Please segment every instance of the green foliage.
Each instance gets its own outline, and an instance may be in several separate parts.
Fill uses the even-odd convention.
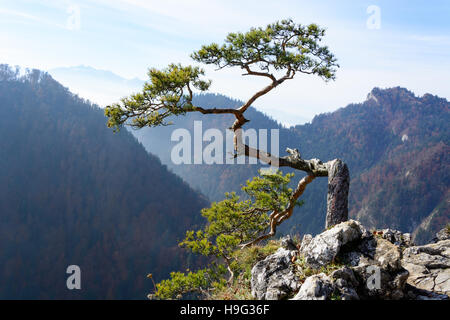
[[[216,43],[205,46],[190,56],[195,60],[207,64],[214,64],[220,68],[227,67],[240,67],[244,69],[256,64],[260,70],[267,72],[282,70],[289,70],[302,73],[315,74],[326,80],[335,79],[336,59],[326,46],[320,46],[319,43],[325,34],[325,29],[321,28],[315,24],[304,26],[295,23],[291,20],[283,20],[269,25],[265,28],[251,28],[247,33],[229,33],[222,47]]]
[[[293,174],[284,175],[279,171],[274,174],[257,176],[247,182],[241,189],[248,195],[248,200],[242,200],[234,193],[228,193],[223,201],[212,203],[211,207],[202,210],[202,216],[208,221],[203,229],[195,231],[188,231],[184,240],[179,243],[180,247],[189,248],[192,252],[213,258],[218,265],[214,264],[209,268],[203,269],[193,273],[184,274],[179,272],[171,274],[171,278],[163,281],[157,285],[156,297],[164,299],[182,296],[187,293],[196,291],[204,294],[225,293],[227,289],[224,269],[238,275],[238,283],[248,283],[250,279],[250,271],[253,264],[276,250],[280,246],[271,242],[263,247],[256,246],[238,250],[239,245],[252,240],[256,238],[269,227],[269,212],[276,210],[281,210],[287,206],[292,191],[288,185]],[[246,290],[241,291],[244,296]]]
[[[250,300],[254,299],[251,293],[251,270],[256,263],[264,259],[275,252],[280,246],[280,241],[272,240],[264,245],[256,245],[239,250],[233,251],[233,261],[231,264],[231,268],[237,276],[232,282],[225,286],[220,287],[216,287],[211,296],[211,299],[222,300]]]
[[[285,210],[290,200],[293,190],[288,186],[291,179],[294,175],[293,173],[283,176],[280,171],[275,174],[272,174],[254,177],[252,181],[247,180],[247,186],[244,186],[242,189],[253,201],[255,207],[260,208],[264,208],[267,210],[273,210],[279,212]],[[297,201],[297,205],[301,205],[302,201]]]
[[[250,283],[251,277],[251,270],[254,265],[276,251],[280,246],[279,241],[271,240],[265,245],[257,245],[245,248],[241,250],[235,250],[232,254],[233,261],[231,267],[234,273],[238,275],[232,283],[227,283],[225,278],[227,271],[225,265],[213,265],[209,268],[202,269],[195,272],[188,271],[187,273],[176,272],[172,272],[169,280],[164,280],[157,284],[155,298],[160,299],[165,299],[180,298],[190,293],[195,294],[199,293],[201,298],[206,298],[216,300],[252,300]]]
[[[258,245],[247,247],[241,250],[237,250],[233,252],[233,262],[231,265],[232,270],[236,273],[242,274],[246,280],[250,280],[251,274],[251,270],[256,263],[264,259],[268,256],[274,253],[280,246],[279,241],[271,240],[265,246]]]
[[[145,84],[142,92],[134,94],[129,97],[123,98],[120,103],[114,104],[105,108],[105,114],[108,118],[107,126],[118,130],[129,119],[131,118],[130,126],[141,128],[149,125],[149,127],[170,124],[165,122],[166,118],[171,115],[183,115],[188,111],[193,109],[192,103],[192,89],[197,89],[201,91],[207,90],[211,82],[199,79],[205,73],[201,68],[189,66],[184,67],[179,64],[170,64],[166,69],[160,70],[153,68],[148,71],[150,82]]]
[[[226,193],[226,199],[219,202],[212,203],[211,207],[202,210],[202,216],[207,219],[207,224],[203,230],[187,232],[185,240],[180,243],[180,245],[188,248],[194,252],[208,256],[212,255],[218,257],[229,259],[231,254],[239,245],[252,240],[256,238],[264,232],[269,226],[269,213],[273,211],[279,211],[284,209],[288,205],[292,190],[288,185],[293,174],[289,174],[283,175],[279,170],[277,173],[268,175],[261,175],[247,181],[246,185],[241,188],[248,195],[249,199],[245,200],[241,200],[235,193]]]
[[[330,298],[331,300],[338,301],[342,300],[342,297],[338,294],[339,293],[333,292]]]
[[[165,299],[180,298],[187,293],[206,294],[211,287],[220,288],[225,286],[225,280],[222,276],[226,273],[226,269],[220,265],[219,266],[197,270],[196,272],[187,271],[187,273],[177,272],[172,272],[170,275],[170,279],[162,281],[156,285],[156,289],[155,297],[159,299]]]
[[[297,25],[291,20],[283,20],[269,25],[265,28],[253,28],[245,33],[229,33],[222,47],[215,43],[203,47],[190,56],[197,62],[216,65],[220,68],[227,67],[239,67],[246,70],[250,75],[265,76],[270,78],[275,86],[287,79],[292,79],[296,72],[317,75],[326,80],[334,79],[337,65],[335,57],[326,46],[318,45],[326,31],[313,23],[307,26]],[[137,128],[161,126],[171,124],[164,119],[172,115],[183,115],[187,112],[195,111],[196,107],[192,105],[193,90],[206,91],[212,82],[200,79],[204,74],[203,70],[198,67],[171,64],[164,70],[150,69],[148,73],[150,81],[144,85],[143,91],[122,99],[120,103],[105,107],[105,114],[108,118],[107,125],[117,131],[122,125],[127,124]],[[285,76],[278,79],[270,72],[281,71],[286,72]],[[257,72],[250,69],[256,66],[263,72]]]
[[[299,256],[294,262],[295,270],[295,272],[299,279],[299,281],[303,282],[304,280],[310,276],[322,273],[329,275],[334,271],[339,269],[345,266],[345,265],[335,261],[324,266],[318,269],[316,269],[309,267],[305,260],[303,256]]]

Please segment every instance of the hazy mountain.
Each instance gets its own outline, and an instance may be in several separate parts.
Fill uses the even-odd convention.
[[[450,219],[448,196],[450,182],[449,169],[450,116],[449,111],[450,105],[447,100],[427,94],[419,98],[405,88],[376,89],[369,94],[365,102],[348,106],[331,113],[316,116],[311,123],[286,129],[255,109],[250,109],[246,118],[251,120],[244,129],[276,128],[280,130],[280,153],[284,154],[285,147],[298,147],[305,159],[318,158],[324,161],[339,157],[348,164],[352,179],[350,189],[350,215],[359,219],[368,226],[397,228],[402,231],[419,233],[418,242],[427,240]],[[179,142],[171,140],[171,133],[178,128],[185,128],[192,132],[194,120],[202,120],[203,132],[210,128],[227,129],[232,123],[234,117],[227,115],[204,115],[194,113],[174,118],[174,125],[162,128],[150,128],[132,131],[149,151],[158,155],[165,164],[191,185],[204,193],[212,200],[222,200],[224,192],[236,190],[249,178],[256,174],[259,165],[175,165],[170,158],[172,148]],[[303,197],[305,205],[297,210],[283,230],[296,231],[302,233],[316,233],[322,230],[325,218],[327,181],[322,178],[309,185]],[[196,96],[196,103],[203,107],[236,107],[240,102],[218,95],[206,95]],[[422,224],[425,230],[418,232],[417,227]],[[303,174],[297,172],[296,180]]]
[[[48,70],[48,73],[56,80],[65,86],[69,88],[72,92],[103,106],[109,104],[119,101],[122,97],[127,96],[133,92],[140,91],[145,81],[137,78],[131,79],[126,79],[110,71],[100,70],[87,66],[77,66],[75,67],[61,67]]]
[[[0,288],[0,298],[17,299],[57,298],[62,299],[80,298],[99,299],[143,299],[154,287],[146,275],[151,272],[156,280],[167,278],[169,272],[189,267],[190,260],[183,250],[177,249],[177,241],[183,237],[186,230],[200,220],[200,209],[208,205],[206,200],[163,166],[155,156],[149,155],[130,133],[124,130],[116,134],[106,127],[106,120],[101,109],[75,96],[45,73],[34,70],[22,76],[5,65],[0,65]],[[66,285],[66,267],[77,264],[81,269],[81,290],[67,290]]]

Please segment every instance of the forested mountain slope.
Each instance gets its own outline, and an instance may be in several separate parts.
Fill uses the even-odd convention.
[[[300,136],[300,147],[311,156],[324,157],[334,155],[342,158],[348,163],[352,177],[349,207],[351,216],[370,226],[395,228],[408,232],[414,231],[421,222],[432,213],[435,208],[444,206],[435,229],[429,230],[427,235],[422,241],[432,236],[450,220],[449,206],[445,198],[450,186],[450,144],[450,104],[447,100],[427,94],[419,98],[406,89],[398,87],[383,90],[378,88],[373,89],[364,103],[352,104],[333,113],[316,117],[310,125],[298,126],[293,130]]]
[[[153,286],[146,275],[151,272],[156,280],[167,278],[169,272],[189,267],[190,258],[176,246],[187,229],[200,221],[200,209],[208,205],[206,199],[165,168],[155,156],[149,155],[130,133],[124,130],[116,134],[106,127],[106,120],[101,109],[75,96],[45,73],[34,70],[22,76],[5,65],[0,65],[0,298],[17,299],[57,298],[62,299],[82,298],[95,299],[144,299]],[[81,290],[67,290],[66,285],[66,267],[77,264],[81,269]]]

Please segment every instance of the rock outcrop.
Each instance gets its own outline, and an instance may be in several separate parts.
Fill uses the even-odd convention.
[[[333,291],[333,286],[329,277],[323,273],[322,273],[308,277],[302,285],[299,291],[292,300],[325,300],[329,298]]]
[[[445,228],[436,233],[436,237],[433,240],[436,242],[450,239],[450,232],[449,228]]]
[[[415,294],[422,299],[427,298],[436,298],[436,295],[450,295],[450,239],[446,239],[433,244],[409,247],[404,250],[402,262],[403,267],[409,271],[410,275],[406,283],[411,286],[411,290],[410,294]]]
[[[327,229],[335,225],[348,220],[348,199],[350,180],[350,174],[347,166],[341,159],[336,159],[329,164],[328,173],[328,183],[327,204],[326,227]]]
[[[329,300],[329,299],[346,300],[389,299],[393,300],[408,299],[449,299],[450,289],[450,239],[448,232],[442,231],[437,235],[436,243],[415,247],[411,242],[411,236],[395,230],[387,229],[368,232],[358,221],[350,220],[339,224],[314,237],[305,234],[298,250],[289,240],[282,240],[284,248],[280,248],[276,253],[257,263],[252,270],[252,295],[258,299]]]
[[[260,261],[252,268],[252,276],[251,280],[252,294],[256,299],[263,300],[279,300],[287,297],[299,289],[300,285],[292,267],[292,258],[295,256],[297,248],[290,238],[284,238],[282,242],[283,247],[279,248],[275,253]]]
[[[339,224],[313,238],[309,235],[305,236],[300,249],[300,253],[305,259],[307,264],[314,268],[319,268],[328,264],[335,259],[343,246],[360,238],[366,231],[359,223],[353,220],[351,220]]]
[[[407,247],[411,245],[412,245],[411,233],[403,233],[399,231],[390,229],[384,229],[382,230],[377,232],[381,237],[400,247]]]

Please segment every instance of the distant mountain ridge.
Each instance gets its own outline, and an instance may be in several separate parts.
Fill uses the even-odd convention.
[[[348,164],[351,176],[350,195],[350,216],[356,217],[368,226],[380,228],[391,227],[407,232],[413,232],[419,242],[425,243],[450,220],[448,196],[450,181],[449,143],[450,139],[450,105],[448,100],[427,94],[419,98],[405,88],[396,87],[388,89],[375,88],[368,95],[367,100],[362,103],[349,105],[334,112],[316,116],[312,122],[287,129],[255,109],[250,109],[247,118],[251,120],[243,129],[276,128],[280,130],[280,153],[283,154],[286,147],[298,148],[305,159],[318,158],[324,161],[340,157]],[[132,131],[149,151],[159,156],[164,163],[191,185],[205,194],[213,201],[222,199],[225,191],[239,191],[239,186],[257,173],[258,165],[174,165],[170,160],[170,150],[177,142],[170,141],[170,133],[177,128],[192,130],[194,120],[202,120],[204,129],[211,128],[225,129],[233,122],[232,116],[189,114],[172,119],[175,126],[160,128],[148,128]],[[323,229],[326,209],[326,179],[322,178],[309,185],[304,195],[305,205],[297,210],[282,231],[318,234]],[[195,103],[203,107],[236,107],[240,102],[220,95],[206,95],[196,96]],[[420,224],[427,225],[428,229],[418,230]],[[433,213],[430,223],[422,224]],[[297,177],[303,174],[296,171]]]
[[[450,105],[448,100],[427,94],[419,98],[405,88],[396,87],[388,89],[374,88],[364,103],[353,104],[329,114],[317,116],[310,125],[298,126],[294,129],[301,137],[316,138],[301,148],[310,154],[316,154],[320,157],[332,154],[344,158],[349,165],[352,178],[350,196],[350,214],[369,226],[398,228],[406,232],[414,232],[423,219],[429,216],[436,207],[441,207],[439,222],[432,230],[428,230],[425,235],[415,240],[426,243],[444,224],[450,222],[450,213],[448,204],[442,205],[450,186],[449,168],[450,164],[449,154],[450,131],[448,124],[450,120]]]
[[[103,70],[84,65],[78,65],[80,66],[68,67],[59,67],[51,69],[48,71],[50,74],[67,73],[71,73],[77,75],[96,77],[106,80],[110,82],[119,82],[137,86],[143,85],[144,81],[136,77],[131,79],[127,79],[120,76],[108,70]]]
[[[101,70],[88,66],[81,65],[73,67],[61,67],[48,70],[48,73],[56,80],[65,86],[70,88],[71,91],[85,98],[91,99],[96,103],[102,106],[116,102],[121,98],[141,89],[145,81],[138,78],[126,79],[108,70]]]

